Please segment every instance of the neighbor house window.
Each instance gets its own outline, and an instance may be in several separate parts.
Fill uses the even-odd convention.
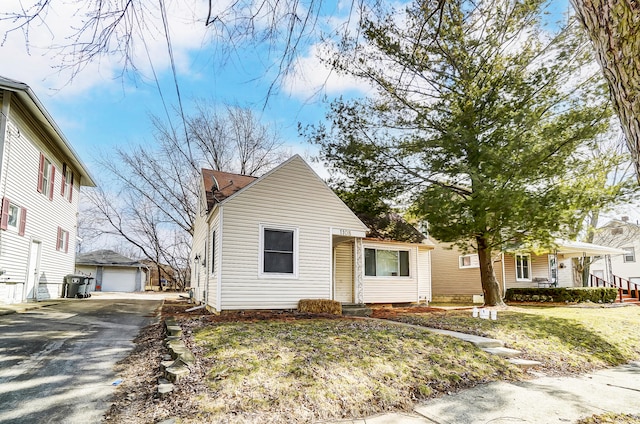
[[[38,179],[38,191],[46,196],[51,200],[53,199],[53,194],[55,171],[55,167],[42,153],[40,156],[40,161]]]
[[[459,267],[460,269],[467,268],[478,268],[479,266],[479,262],[478,255],[476,254],[469,254],[467,255],[463,255],[459,256]]]
[[[67,165],[68,164],[63,164],[62,175],[61,192],[61,196],[71,202],[73,197],[73,190],[74,174]]]
[[[516,280],[531,280],[531,268],[530,270],[531,260],[530,255],[526,254],[517,254],[516,257]]]
[[[57,249],[58,251],[62,251],[66,253],[68,252],[69,245],[69,235],[68,231],[65,230],[60,227],[58,227],[57,245]]]
[[[20,236],[23,236],[25,232],[26,220],[26,208],[22,208],[13,203],[6,197],[2,199],[1,208],[0,229],[5,230],[11,229],[17,231]]]
[[[393,276],[409,276],[409,251],[405,250],[391,250],[375,249],[365,248],[365,276],[376,276],[380,277]]]
[[[623,247],[622,249],[626,251],[623,258],[625,263],[630,262],[635,262],[635,251],[633,247]]]
[[[273,228],[265,226],[261,228],[261,271],[262,275],[284,275],[293,276],[297,275],[297,229]]]

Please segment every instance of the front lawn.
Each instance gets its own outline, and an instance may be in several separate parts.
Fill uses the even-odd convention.
[[[542,362],[545,370],[564,374],[582,372],[601,367],[618,365],[638,358],[640,354],[640,308],[633,306],[628,307],[584,308],[577,307],[523,308],[511,308],[507,311],[498,311],[498,321],[472,318],[471,310],[465,310],[418,314],[409,312],[388,317],[395,320],[430,327],[440,328],[496,338],[505,342],[508,347],[524,351],[522,357]],[[380,310],[377,316],[384,317],[386,311]]]
[[[216,422],[226,420],[233,422],[307,422],[316,420],[366,416],[384,411],[411,409],[417,400],[498,379],[515,379],[520,372],[501,359],[484,353],[468,343],[416,329],[372,321],[345,319],[303,319],[299,320],[264,320],[252,322],[211,323],[194,330],[195,351],[206,371],[207,391],[199,395],[200,413],[187,422]]]

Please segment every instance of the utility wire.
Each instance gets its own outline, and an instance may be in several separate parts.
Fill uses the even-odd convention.
[[[194,161],[187,131],[187,125],[178,82],[174,57],[168,24],[164,0],[159,0],[159,2],[165,35],[165,39],[167,43],[168,52],[170,59],[173,78],[178,100],[178,104],[185,134],[184,133],[188,151],[188,159],[190,163],[194,168],[196,167]]]

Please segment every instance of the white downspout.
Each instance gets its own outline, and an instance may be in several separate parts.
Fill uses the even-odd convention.
[[[223,206],[219,206],[218,217],[218,236],[216,241],[218,244],[218,264],[217,281],[216,304],[216,310],[221,312],[222,308],[222,303],[221,305],[222,297],[221,293],[222,287],[223,261],[223,220],[224,216],[223,211]]]

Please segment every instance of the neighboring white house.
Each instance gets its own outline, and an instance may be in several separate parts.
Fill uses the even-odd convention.
[[[79,190],[81,186],[96,186],[89,172],[54,121],[27,84],[0,77],[0,188],[1,208],[0,231],[0,302],[11,303],[59,297],[64,276],[74,272]]]
[[[300,156],[296,155],[259,178],[203,169],[202,174],[199,213],[196,218],[191,256],[191,286],[198,301],[215,310],[260,309],[288,309],[296,307],[300,299],[332,299],[347,303],[384,303],[429,301],[430,297],[430,243],[403,243],[366,239],[367,228],[356,216],[316,174]]]
[[[610,259],[610,267],[605,257],[592,263],[590,272],[597,277],[606,280],[610,282],[609,269],[614,276],[617,276],[637,284],[640,284],[640,253],[640,225],[630,222],[627,216],[619,220],[615,219],[610,221],[606,224],[598,229],[594,237],[594,242],[604,245],[621,249],[626,251],[624,254],[612,255]]]
[[[149,273],[148,267],[141,262],[129,258],[110,250],[99,250],[91,252],[77,255],[76,260],[76,273],[87,275],[93,277],[92,288],[97,291],[110,292],[137,292],[144,291]]]
[[[518,251],[496,252],[493,259],[494,272],[504,294],[508,288],[574,287],[582,285],[574,268],[573,258],[618,255],[621,250],[610,247],[587,243],[557,240],[555,250],[544,252]],[[477,253],[465,253],[450,244],[433,241],[436,247],[432,253],[432,279],[433,301],[448,302],[466,302],[483,303],[484,300]]]

